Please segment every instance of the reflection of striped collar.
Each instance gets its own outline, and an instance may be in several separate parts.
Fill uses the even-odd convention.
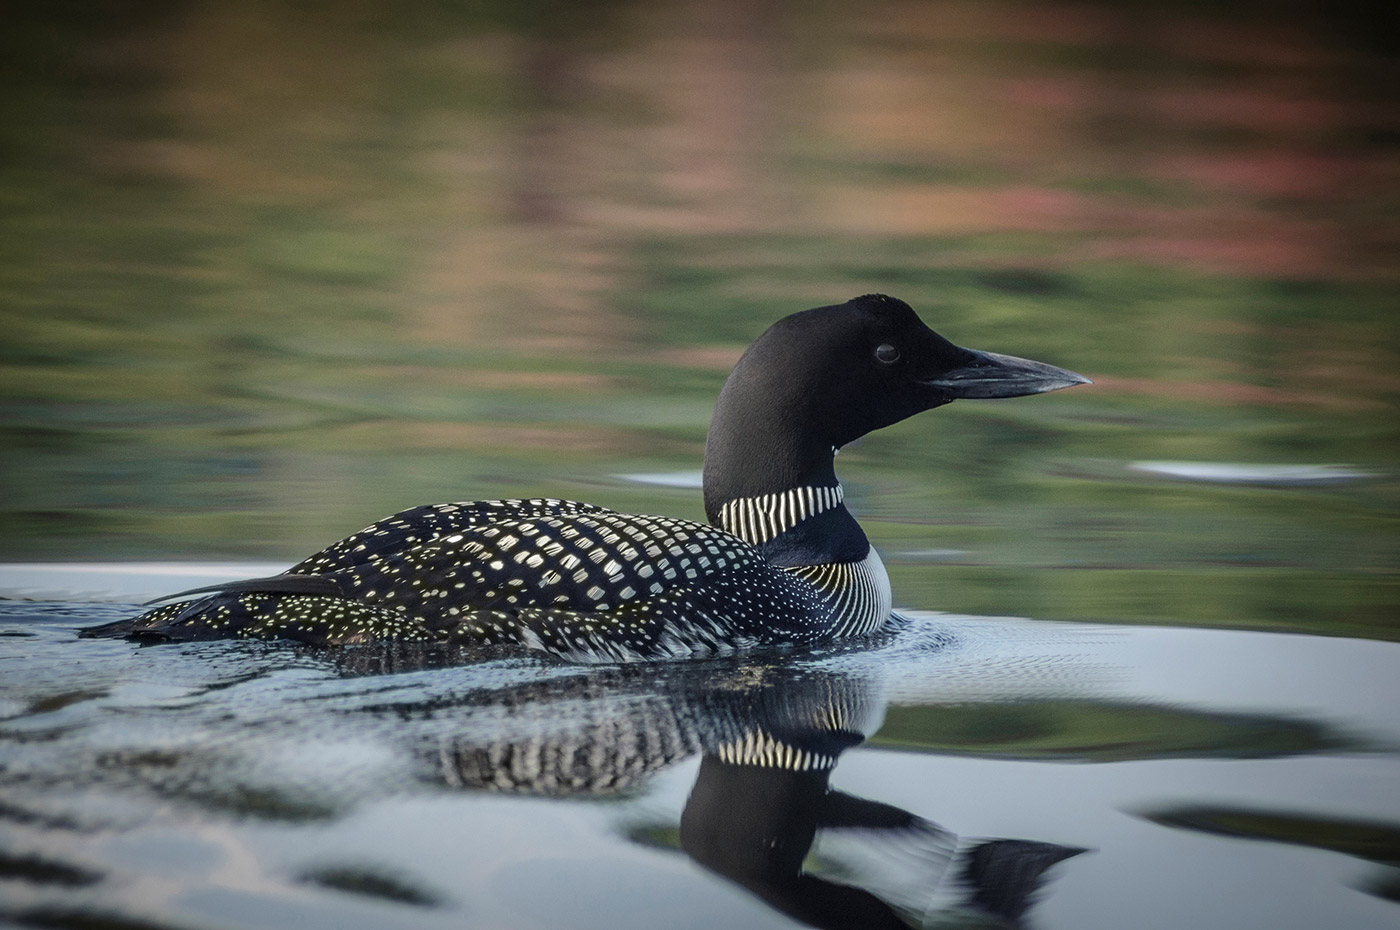
[[[843,489],[839,483],[830,487],[800,487],[777,493],[736,499],[726,502],[720,509],[720,523],[724,530],[754,545],[761,544],[791,529],[803,520],[840,506],[843,500]]]
[[[739,739],[717,747],[713,752],[722,762],[738,765],[759,766],[797,771],[828,769],[835,767],[836,757],[798,748],[776,739],[763,731],[750,731]]]

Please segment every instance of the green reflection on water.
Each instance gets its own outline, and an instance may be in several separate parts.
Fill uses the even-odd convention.
[[[1205,806],[1170,809],[1145,813],[1148,819],[1168,826],[1247,838],[1285,842],[1331,850],[1390,866],[1400,866],[1400,828],[1392,823],[1299,815],[1292,812]]]
[[[1150,811],[1143,814],[1149,820],[1166,826],[1212,834],[1295,845],[1335,851],[1375,863],[1382,866],[1356,885],[1360,888],[1385,900],[1400,902],[1400,828],[1393,822],[1302,815],[1287,811],[1201,806]]]
[[[246,557],[296,558],[385,514],[422,501],[550,494],[699,518],[698,493],[626,485],[610,475],[698,467],[711,402],[740,347],[781,314],[879,289],[907,299],[957,342],[1061,363],[1096,378],[1095,388],[1004,404],[958,405],[874,436],[839,460],[852,500],[889,562],[902,605],[1053,618],[1240,626],[1396,638],[1396,290],[1383,248],[1394,226],[1375,60],[1303,20],[1280,28],[1274,57],[1218,41],[1241,23],[1200,10],[1178,11],[1181,46],[1156,42],[1151,13],[1085,10],[1112,28],[1031,40],[1015,24],[1035,3],[994,4],[956,35],[915,8],[872,3],[821,12],[727,10],[728,30],[706,31],[693,4],[590,7],[587,30],[499,8],[409,4],[398,18],[276,2],[212,7],[177,2],[85,15],[24,3],[4,36],[6,91],[0,97],[0,381],[6,494],[0,508],[0,558]],[[1132,461],[1350,463],[1375,477],[1335,487],[1241,487],[1184,483],[1130,471]]]
[[[875,746],[1007,758],[1102,762],[1180,757],[1255,758],[1362,748],[1359,744],[1323,724],[1277,716],[1211,713],[1151,705],[1074,700],[1053,700],[1030,703],[895,706],[888,709],[884,725],[870,743]]]

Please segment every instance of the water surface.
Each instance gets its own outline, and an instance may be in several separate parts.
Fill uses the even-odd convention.
[[[161,927],[491,927],[804,926],[878,926],[868,914],[889,912],[920,926],[1014,926],[1023,917],[1039,927],[1394,927],[1395,855],[1400,836],[1397,646],[1356,640],[1248,632],[1058,624],[944,614],[915,614],[903,631],[859,649],[717,661],[586,668],[517,658],[442,667],[443,657],[406,650],[300,650],[285,644],[234,642],[151,647],[73,639],[74,625],[120,616],[121,606],[15,603],[3,607],[4,660],[0,749],[6,917],[22,926],[76,926],[93,914]],[[768,856],[771,838],[793,847],[787,867]]]

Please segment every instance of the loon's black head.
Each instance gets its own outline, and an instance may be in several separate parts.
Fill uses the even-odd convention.
[[[776,322],[748,348],[725,383],[715,410],[706,449],[706,502],[764,493],[821,481],[830,473],[832,451],[872,431],[961,398],[999,398],[1040,393],[1089,382],[1087,378],[1051,365],[957,346],[930,329],[905,302],[882,295],[866,295],[841,304],[795,313]]]

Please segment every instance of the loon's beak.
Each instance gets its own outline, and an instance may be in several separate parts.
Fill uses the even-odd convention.
[[[1043,393],[1080,384],[1090,384],[1092,380],[1073,372],[1047,364],[1022,358],[968,349],[974,358],[969,363],[923,383],[946,391],[954,398],[1003,398]]]

